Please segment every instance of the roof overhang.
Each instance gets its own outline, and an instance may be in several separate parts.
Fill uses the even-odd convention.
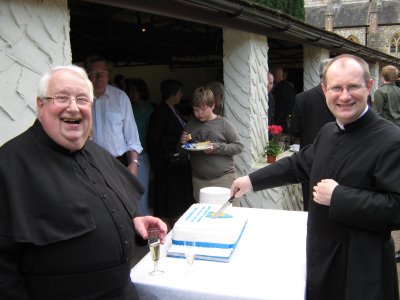
[[[312,45],[330,50],[332,54],[352,53],[359,56],[370,62],[378,61],[384,63],[400,66],[400,59],[371,48],[352,42],[343,37],[331,32],[326,31],[310,25],[279,11],[268,8],[248,1],[240,0],[151,0],[85,0],[85,1],[141,11],[165,16],[169,17],[221,27],[225,27],[247,32],[258,34],[277,39]]]

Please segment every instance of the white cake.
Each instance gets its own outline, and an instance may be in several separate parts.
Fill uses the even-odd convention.
[[[175,224],[172,233],[172,245],[168,251],[168,256],[177,257],[184,257],[184,241],[194,241],[196,244],[196,259],[210,260],[228,262],[239,241],[247,223],[247,218],[242,212],[241,208],[236,208],[228,207],[221,217],[213,219],[212,214],[217,211],[221,205],[205,204],[194,204],[185,212]]]

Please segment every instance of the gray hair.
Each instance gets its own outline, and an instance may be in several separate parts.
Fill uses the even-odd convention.
[[[61,71],[70,71],[76,73],[85,80],[86,83],[88,87],[89,92],[89,96],[92,100],[94,97],[93,86],[87,75],[87,74],[84,69],[78,66],[74,65],[67,65],[65,66],[58,66],[53,68],[42,76],[39,82],[38,91],[38,96],[43,99],[43,98],[47,96],[48,84],[50,79],[56,72]]]

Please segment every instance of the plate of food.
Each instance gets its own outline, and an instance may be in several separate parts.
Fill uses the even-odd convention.
[[[204,142],[191,143],[187,143],[183,145],[182,144],[182,148],[189,151],[202,151],[208,148],[211,142],[210,141],[206,141]]]

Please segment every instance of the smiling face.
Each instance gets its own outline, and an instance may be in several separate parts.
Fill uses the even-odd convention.
[[[71,100],[68,105],[61,105],[52,100],[44,100],[39,97],[37,98],[38,118],[41,123],[44,130],[49,136],[53,140],[58,144],[67,149],[74,151],[81,149],[84,145],[89,135],[92,123],[92,117],[91,104],[84,107],[78,107],[75,100]],[[46,96],[51,97],[58,94],[63,94],[73,96],[85,96],[91,98],[88,85],[84,78],[77,73],[69,70],[60,70],[53,73],[48,82],[47,92]]]
[[[328,65],[322,87],[325,94],[327,104],[330,110],[341,124],[345,125],[357,120],[364,111],[366,109],[368,96],[372,87],[372,81],[370,78],[366,83],[364,76],[363,69],[357,61],[348,57],[344,57],[334,61],[331,65]]]

